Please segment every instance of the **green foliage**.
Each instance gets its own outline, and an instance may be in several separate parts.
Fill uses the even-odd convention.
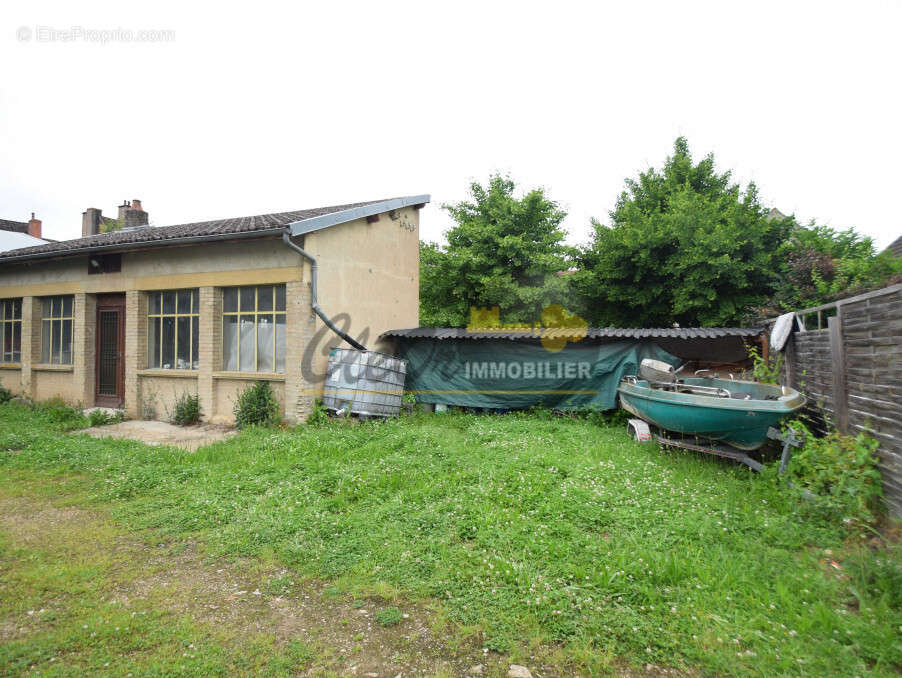
[[[103,217],[103,222],[100,224],[99,233],[106,233],[118,231],[122,229],[124,225],[124,223],[118,219],[107,217]]]
[[[34,403],[31,407],[40,417],[46,423],[60,430],[66,431],[84,428],[90,425],[89,421],[79,409],[70,406],[57,397],[45,401]]]
[[[267,381],[258,381],[241,392],[238,397],[233,410],[237,427],[242,428],[255,425],[266,426],[279,424],[279,405]]]
[[[312,410],[306,421],[306,424],[316,426],[326,423],[329,419],[329,413],[323,405],[323,401],[320,399],[315,399]]]
[[[96,409],[89,412],[87,419],[89,426],[93,427],[109,425],[121,422],[125,419],[124,413],[121,411],[117,411],[113,413],[98,409]]]
[[[14,397],[12,391],[0,385],[0,405],[9,401]]]
[[[379,609],[374,616],[378,624],[385,627],[399,624],[403,618],[403,614],[399,608],[392,606]]]
[[[564,244],[565,232],[560,226],[566,214],[540,189],[533,189],[520,198],[514,196],[515,184],[511,179],[497,175],[490,177],[487,187],[475,182],[470,187],[472,200],[443,206],[457,224],[445,234],[448,242],[445,248],[433,243],[420,243],[420,324],[424,326],[465,326],[469,320],[471,307],[484,308],[499,307],[503,321],[530,323],[538,321],[543,308],[552,304],[566,305],[569,294],[566,280],[558,274],[567,269],[572,250]]]
[[[177,425],[184,426],[195,424],[200,422],[202,414],[199,400],[199,396],[184,392],[177,398],[172,417],[172,422]]]
[[[770,315],[787,310],[806,308],[824,304],[836,299],[898,282],[902,274],[902,259],[887,252],[876,254],[872,239],[861,235],[850,229],[840,231],[812,222],[806,227],[793,224],[791,236],[780,248],[781,268],[782,274],[780,283],[759,314]]]
[[[771,384],[778,384],[781,375],[784,359],[782,353],[777,354],[776,358],[771,360],[766,360],[760,353],[756,346],[747,344],[746,348],[748,356],[753,360],[753,370],[752,375],[754,380],[762,383]]]
[[[798,490],[812,492],[811,504],[820,514],[831,520],[843,520],[845,524],[853,527],[873,523],[881,509],[882,487],[881,476],[877,466],[877,441],[863,433],[853,437],[834,432],[823,438],[816,438],[802,421],[796,420],[788,424],[791,428],[805,436],[804,448],[796,451],[787,470],[787,476]]]
[[[627,327],[712,326],[737,325],[746,309],[759,305],[771,295],[778,279],[780,261],[777,251],[789,233],[791,219],[766,219],[766,210],[760,205],[756,187],[752,183],[743,191],[730,181],[730,172],[716,173],[713,155],[694,164],[685,137],[676,139],[673,155],[667,158],[662,170],[650,169],[625,182],[627,186],[610,215],[611,226],[593,220],[594,240],[581,251],[578,270],[571,283],[583,299],[583,315],[593,324]]]

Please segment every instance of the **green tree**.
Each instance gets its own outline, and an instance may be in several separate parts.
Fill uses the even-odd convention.
[[[508,177],[493,175],[486,186],[474,181],[470,187],[471,199],[442,206],[457,224],[445,233],[448,244],[445,248],[433,243],[420,243],[420,323],[425,326],[463,326],[468,324],[470,307],[499,307],[502,321],[530,323],[539,321],[543,308],[551,304],[565,305],[569,292],[567,280],[559,274],[566,269],[573,250],[564,244],[565,232],[559,227],[566,214],[540,189],[534,189],[519,198],[515,196],[515,183]]]
[[[889,251],[877,255],[872,239],[857,233],[854,229],[838,230],[812,222],[806,227],[794,225],[791,236],[782,247],[783,274],[774,294],[758,314],[767,315],[821,305],[833,300],[897,282],[902,274],[902,258],[894,257]]]
[[[717,173],[712,154],[694,164],[685,137],[676,139],[673,152],[660,171],[653,168],[629,180],[610,215],[610,226],[593,220],[594,234],[591,243],[580,251],[578,271],[571,282],[582,299],[581,313],[593,324],[629,327],[718,326],[739,324],[747,309],[761,305],[777,288],[781,266],[780,251],[793,223],[791,218],[769,218],[760,203],[754,183],[743,190],[731,180],[731,172]]]

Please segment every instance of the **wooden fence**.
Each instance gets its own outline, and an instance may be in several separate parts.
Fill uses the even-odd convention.
[[[801,311],[797,315],[806,329],[795,332],[786,350],[785,372],[790,385],[809,396],[809,412],[817,429],[824,433],[832,427],[852,435],[865,430],[880,442],[880,466],[883,478],[885,498],[890,512],[902,518],[902,284]]]

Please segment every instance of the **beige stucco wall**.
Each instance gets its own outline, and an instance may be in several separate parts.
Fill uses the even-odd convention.
[[[221,371],[221,286],[285,283],[288,289],[286,368],[285,375],[265,375],[289,420],[303,419],[320,393],[329,350],[343,343],[310,309],[310,265],[276,237],[179,246],[172,246],[122,254],[121,273],[87,275],[88,255],[31,264],[5,264],[0,267],[0,298],[23,297],[23,318],[28,310],[30,321],[23,324],[23,369],[0,369],[0,383],[14,391],[38,399],[61,397],[72,404],[93,405],[95,294],[126,292],[126,379],[125,406],[130,416],[139,417],[151,406],[162,419],[182,392],[199,393],[206,420],[230,423],[236,394],[253,382],[242,374],[239,379]],[[319,304],[350,334],[375,350],[384,348],[375,341],[384,330],[418,325],[419,211],[409,207],[370,223],[365,218],[309,234],[296,241],[319,260]],[[146,369],[146,291],[200,287],[202,313],[200,342],[201,368],[190,377],[171,376]],[[36,365],[40,355],[39,296],[75,294],[74,365],[71,371],[40,370]],[[29,351],[24,338],[29,331],[32,337]]]
[[[359,220],[337,227],[316,232],[305,236],[304,249],[319,260],[318,287],[320,307],[333,318],[346,313],[349,320],[340,324],[341,328],[373,350],[387,350],[387,346],[376,341],[379,335],[389,329],[416,327],[418,323],[419,297],[419,210],[411,207],[396,211],[396,219],[385,213],[375,223]],[[316,329],[321,339],[317,345],[314,369],[317,374],[323,374],[328,361],[328,351],[336,346],[349,347],[338,336],[327,330],[318,319]]]
[[[21,369],[0,368],[0,385],[16,393],[20,393]]]
[[[74,401],[73,384],[73,371],[45,371],[35,370],[32,375],[33,397],[37,400],[47,400],[53,398],[60,398],[67,401]]]

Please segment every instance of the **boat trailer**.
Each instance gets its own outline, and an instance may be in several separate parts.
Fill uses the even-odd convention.
[[[660,430],[652,431],[648,422],[638,418],[629,418],[626,431],[638,442],[643,443],[654,441],[665,447],[672,447],[691,450],[730,459],[741,463],[758,472],[763,470],[763,465],[749,456],[747,452],[732,446],[696,436],[687,437],[680,434]],[[778,474],[782,475],[792,455],[792,448],[801,447],[804,441],[793,429],[787,429],[785,434],[773,427],[769,427],[766,437],[783,443],[783,447]]]

